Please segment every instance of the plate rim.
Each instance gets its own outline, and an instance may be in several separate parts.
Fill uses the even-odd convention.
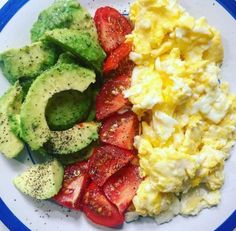
[[[20,221],[3,201],[0,195],[0,220],[9,230],[14,231],[30,231],[30,230],[24,223]],[[30,1],[31,0],[8,0],[3,6],[0,10],[0,32],[3,30],[8,23],[14,16],[26,3]],[[235,210],[217,229],[216,227],[216,231],[232,231],[235,227],[236,229],[236,208]],[[236,21],[236,1],[234,0],[215,0],[233,17]],[[33,163],[35,163],[34,162],[31,155],[29,150],[27,149],[29,155]]]

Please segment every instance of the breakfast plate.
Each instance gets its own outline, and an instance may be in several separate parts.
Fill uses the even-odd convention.
[[[113,230],[92,224],[82,213],[70,210],[58,205],[51,201],[42,201],[34,200],[20,193],[12,184],[12,180],[21,172],[30,166],[41,161],[35,153],[31,152],[27,146],[25,146],[24,153],[15,159],[8,160],[0,154],[0,174],[1,178],[0,189],[0,219],[9,229],[14,231],[23,230],[71,230]],[[143,218],[129,224],[125,223],[121,230],[149,230],[153,229],[162,230],[214,230],[233,230],[236,226],[236,202],[234,198],[236,194],[236,176],[235,172],[236,166],[236,151],[233,147],[231,151],[231,156],[225,164],[225,181],[221,191],[221,201],[219,205],[210,209],[206,209],[202,211],[196,216],[187,217],[177,216],[171,222],[160,225],[156,224],[153,219],[147,218]],[[234,78],[236,70],[235,62],[236,60],[236,29],[235,25],[236,11],[236,5],[234,0],[228,1],[180,0],[181,5],[192,15],[195,17],[205,16],[210,24],[217,28],[222,34],[225,55],[222,68],[222,75],[224,80],[228,81],[232,92],[236,92],[236,82]],[[30,43],[30,31],[40,12],[52,4],[55,1],[49,0],[40,1],[34,0],[9,0],[0,11],[0,53],[7,49],[21,47]],[[110,0],[96,1],[89,1],[81,0],[80,3],[93,15],[97,8],[104,6],[110,6],[114,7],[125,15],[129,14],[129,8],[131,1],[114,1]],[[9,86],[8,82],[0,72],[0,92],[1,96]]]

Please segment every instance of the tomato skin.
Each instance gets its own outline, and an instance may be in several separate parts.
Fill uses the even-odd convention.
[[[94,19],[97,30],[100,43],[106,53],[109,54],[114,50],[122,43],[125,41],[125,37],[126,35],[131,33],[132,29],[132,26],[128,19],[121,14],[115,9],[111,7],[105,6],[107,7],[102,7],[98,9],[95,13]]]
[[[106,181],[109,177],[115,173],[124,166],[130,161],[134,158],[134,152],[128,150],[122,149],[112,145],[111,145],[104,144],[100,146],[96,148],[95,147],[93,154],[89,160],[89,174],[94,183],[98,185],[98,186],[102,186]]]
[[[88,163],[86,162],[79,162],[72,165],[70,165],[65,168],[63,184],[61,189],[57,195],[53,197],[53,200],[59,204],[71,209],[80,210],[81,210],[81,201],[84,191],[90,180],[87,172],[88,170]]]
[[[100,140],[105,143],[117,146],[121,148],[130,150],[134,149],[133,145],[134,141],[134,137],[138,134],[139,122],[136,114],[131,111],[128,111],[122,114],[116,114],[112,116],[107,118],[104,122],[100,130]]]
[[[87,217],[96,224],[108,227],[116,227],[122,225],[124,222],[124,217],[123,215],[119,213],[118,209],[108,200],[102,191],[95,183],[91,182],[89,186],[86,188],[85,193],[83,199],[83,210]]]
[[[122,43],[120,46],[113,51],[112,52],[107,58],[104,63],[103,68],[103,74],[106,75],[112,71],[116,70],[124,59],[128,58],[129,54],[132,50],[132,44],[130,43]]]
[[[97,120],[102,120],[113,114],[119,110],[128,109],[132,106],[131,105],[127,98],[124,97],[123,92],[125,90],[129,88],[131,84],[131,79],[129,76],[125,75],[121,75],[107,81],[106,81],[96,98],[96,116]]]
[[[135,196],[137,190],[142,180],[140,176],[139,175],[139,167],[131,164],[128,164],[117,172],[117,173],[111,176],[103,186],[103,190],[106,196],[112,203],[116,205],[120,213],[124,213],[124,212],[130,205],[134,196]]]
[[[133,70],[135,66],[136,65],[132,62],[134,61],[129,60],[129,57],[127,57],[122,60],[121,60],[117,69],[113,70],[103,76],[106,78],[113,78],[115,77],[125,75],[123,76],[131,77],[132,75]]]

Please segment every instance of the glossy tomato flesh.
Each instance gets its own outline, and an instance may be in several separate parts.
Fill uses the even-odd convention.
[[[124,221],[124,219],[123,215],[119,213],[118,209],[107,199],[103,192],[96,184],[92,182],[85,191],[85,193],[83,199],[83,210],[87,217],[92,221],[97,224],[109,227],[116,227],[122,225]]]

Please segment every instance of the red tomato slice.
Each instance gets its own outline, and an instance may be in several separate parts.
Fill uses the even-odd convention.
[[[105,61],[103,67],[103,72],[105,75],[112,71],[117,69],[119,66],[122,60],[123,60],[128,57],[128,56],[132,49],[132,44],[128,43],[123,43],[111,53]]]
[[[91,178],[98,186],[102,186],[106,181],[109,177],[115,173],[129,162],[134,156],[134,152],[123,149],[110,145],[102,145],[102,146],[95,148],[93,154],[89,160],[89,174]]]
[[[114,77],[124,75],[128,77],[131,77],[132,76],[132,72],[135,65],[130,59],[129,61],[129,57],[127,57],[121,61],[117,69],[113,71],[109,72],[109,74],[104,77]]]
[[[124,220],[124,218],[122,214],[120,214],[116,207],[107,199],[102,191],[96,184],[92,182],[88,187],[85,192],[83,199],[83,210],[87,217],[92,221],[97,224],[109,227],[116,227],[123,224]]]
[[[100,139],[102,142],[117,146],[125,149],[132,150],[133,148],[134,138],[136,134],[137,136],[139,126],[139,122],[137,117],[136,114],[131,111],[129,111],[122,114],[117,114],[107,118],[104,122],[100,130]]]
[[[89,181],[89,177],[87,173],[86,173],[88,170],[88,166],[87,162],[78,162],[78,163],[71,165],[67,166],[65,169],[64,176],[63,185],[61,189],[57,195],[52,198],[59,204],[62,205],[71,209],[80,210],[81,208],[81,201],[82,195]]]
[[[131,83],[131,78],[126,76],[127,75],[122,75],[109,80],[104,84],[96,98],[96,117],[99,121],[111,115],[119,110],[121,110],[125,108],[129,108],[131,104],[128,100],[129,99],[124,98],[123,91],[124,90],[129,88]]]
[[[123,43],[127,34],[131,33],[132,29],[132,26],[128,19],[126,18],[115,9],[107,6],[108,7],[102,7],[100,8],[96,11],[94,19],[95,23],[98,33],[99,40],[101,45],[107,54],[109,54],[115,49],[122,43]]]
[[[128,164],[128,165],[124,167],[115,174],[110,177],[104,185],[103,190],[106,196],[112,203],[116,205],[120,213],[122,213],[128,208],[131,203],[132,200],[135,195],[138,188],[142,180],[140,176],[139,175],[139,171],[138,166],[132,165],[133,164]]]

